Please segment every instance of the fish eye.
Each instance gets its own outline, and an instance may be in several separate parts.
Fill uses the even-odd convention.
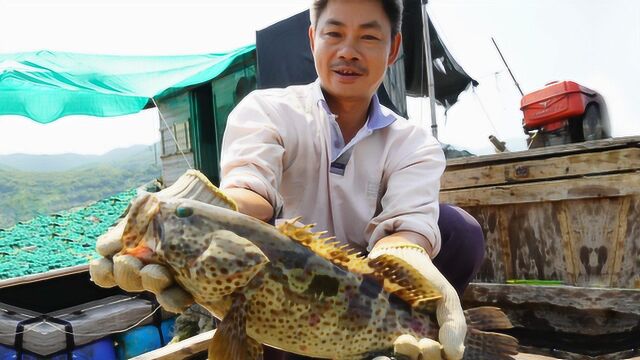
[[[192,215],[193,213],[193,209],[189,207],[177,207],[175,211],[176,216],[182,218],[188,217]]]

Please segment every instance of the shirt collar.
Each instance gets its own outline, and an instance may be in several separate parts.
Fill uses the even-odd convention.
[[[384,128],[392,124],[397,119],[390,110],[383,108],[379,101],[377,94],[374,94],[370,105],[368,118],[365,124],[368,130],[376,130]],[[315,103],[319,106],[321,106],[328,115],[334,115],[329,108],[322,91],[319,78],[313,83],[313,98]]]

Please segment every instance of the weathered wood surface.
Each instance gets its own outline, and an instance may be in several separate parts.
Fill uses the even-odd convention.
[[[0,281],[0,289],[9,287],[19,285],[41,281],[56,278],[88,271],[89,267],[87,263],[87,265],[80,265],[54,270],[43,273],[36,274],[1,280]]]
[[[166,124],[170,126],[174,124],[188,121],[190,114],[190,108],[189,95],[188,91],[174,96],[164,98],[161,100],[157,101],[158,108],[165,120],[160,119],[160,128],[166,127]]]
[[[631,195],[640,195],[640,171],[607,175],[587,176],[576,178],[518,184],[496,185],[494,186],[456,190],[444,190],[440,192],[440,202],[455,204],[462,207],[471,206],[481,206],[512,204],[520,204],[536,202],[555,201],[609,197],[615,197]],[[456,172],[449,175],[456,176]]]
[[[449,167],[456,168],[466,167],[479,165],[484,166],[496,163],[517,161],[524,160],[530,160],[560,156],[576,153],[584,153],[611,150],[613,149],[638,147],[640,144],[640,136],[630,136],[628,137],[623,137],[591,141],[579,143],[560,145],[515,152],[508,152],[496,154],[452,159],[447,161]]]
[[[633,332],[640,334],[640,290],[574,287],[566,286],[540,286],[476,283],[472,283],[464,294],[463,301],[466,307],[490,305],[502,308],[512,321],[514,326],[533,330],[579,334],[592,336]]]
[[[164,347],[138,356],[131,359],[132,360],[178,360],[183,359],[206,352],[211,339],[216,330],[213,330],[208,332],[201,334],[174,344],[170,344]],[[514,356],[514,360],[553,360],[558,358],[548,356],[530,353],[520,353]]]
[[[193,167],[194,161],[194,157],[193,152],[187,152],[184,157],[180,154],[162,157],[162,173],[164,184],[169,187],[172,184],[187,170]]]
[[[207,351],[210,342],[216,330],[211,330],[180,342],[168,345],[159,349],[140,355],[131,359],[132,360],[178,360],[187,358]]]
[[[493,206],[477,206],[464,208],[482,225],[486,243],[485,260],[476,279],[481,282],[504,283],[510,279],[560,280],[566,285],[631,288],[640,288],[640,196],[622,197]]]
[[[442,190],[447,190],[467,188],[491,185],[497,185],[530,182],[535,181],[574,178],[587,175],[626,172],[640,169],[640,148],[626,148],[597,152],[572,154],[561,156],[553,157],[551,162],[548,158],[543,159],[481,165],[465,167],[458,166],[459,170],[449,162],[447,171],[442,178]]]
[[[70,322],[73,328],[74,344],[79,346],[104,337],[121,330],[126,329],[152,313],[154,304],[149,301],[122,295],[117,295],[111,297],[50,313],[46,315]],[[25,326],[23,337],[23,348],[40,355],[48,355],[65,349],[66,345],[64,326],[48,321],[40,320]],[[0,343],[13,348],[14,344],[16,327],[19,322],[41,316],[42,314],[0,304],[0,309],[5,309],[10,311],[0,311]],[[151,322],[151,319],[147,319],[143,324]]]
[[[630,360],[640,360],[639,352],[635,350],[631,350],[596,356],[591,356],[553,349],[545,349],[525,346],[521,346],[521,351],[527,351],[514,356],[515,360],[596,360],[619,360],[623,359]]]

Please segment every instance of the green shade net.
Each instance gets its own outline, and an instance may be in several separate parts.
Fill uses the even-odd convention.
[[[209,81],[222,73],[230,66],[243,60],[243,55],[255,51],[255,46],[251,45],[226,53],[177,56],[128,56],[94,55],[45,51],[8,54],[0,54],[0,115],[21,115],[32,119],[40,123],[48,123],[67,115],[86,115],[102,117],[126,115],[138,112],[145,108],[150,99],[166,96],[180,89]]]

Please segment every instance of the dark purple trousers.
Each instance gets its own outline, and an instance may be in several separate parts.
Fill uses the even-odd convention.
[[[478,222],[470,215],[460,208],[446,204],[440,204],[440,214],[438,222],[442,239],[440,252],[433,260],[434,264],[453,286],[461,297],[469,282],[475,277],[483,261],[485,250],[483,232]],[[269,347],[265,347],[264,360],[302,360],[311,358],[286,353]]]

